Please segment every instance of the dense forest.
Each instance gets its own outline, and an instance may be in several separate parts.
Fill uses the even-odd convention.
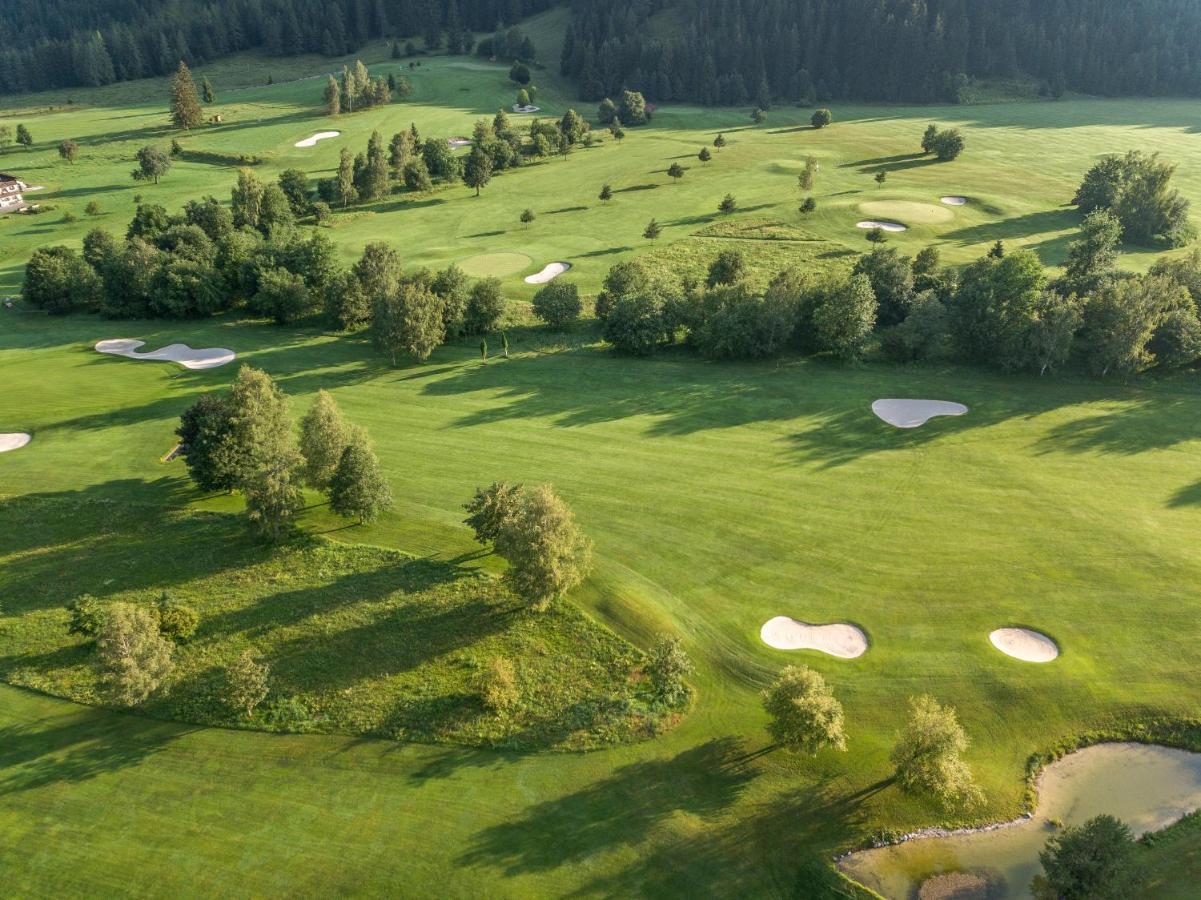
[[[173,72],[181,59],[194,66],[239,51],[258,47],[278,56],[317,52],[336,57],[357,50],[370,39],[384,37],[418,38],[428,48],[443,47],[448,35],[460,35],[465,28],[484,33],[549,7],[553,0],[207,0],[173,0],[149,5],[136,0],[6,0],[0,6],[0,32],[6,38],[0,50],[0,93],[74,86],[91,86]]]
[[[577,78],[584,99],[599,99],[627,87],[642,91],[650,101],[686,100],[715,106],[855,99],[894,101],[957,101],[970,78],[1035,77],[1052,96],[1068,90],[1104,95],[1201,95],[1201,3],[1190,0],[796,0],[573,0],[574,20],[563,50],[562,72]]]

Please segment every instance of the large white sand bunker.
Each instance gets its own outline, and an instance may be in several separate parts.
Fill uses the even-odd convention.
[[[27,445],[31,440],[31,435],[27,433],[0,433],[0,453],[8,452],[19,449]]]
[[[175,362],[184,367],[192,370],[209,369],[225,365],[233,361],[237,357],[234,351],[224,348],[194,349],[185,344],[172,344],[158,350],[142,353],[136,352],[138,348],[144,346],[145,342],[131,339],[112,339],[98,342],[94,347],[98,352],[140,360]]]
[[[449,139],[448,140],[448,144],[451,149],[459,149],[471,146],[473,142],[471,139],[463,137],[454,137]]]
[[[865,220],[857,223],[857,228],[868,230],[877,228],[887,232],[898,233],[908,231],[907,226],[894,222],[871,220]]]
[[[530,284],[542,284],[550,281],[569,270],[572,266],[572,263],[562,262],[554,262],[545,266],[540,272],[526,277],[524,281]]]
[[[989,639],[996,648],[1007,655],[1026,662],[1037,663],[1047,663],[1057,658],[1059,654],[1058,646],[1050,637],[1032,630],[1023,628],[1001,628],[990,633]]]
[[[865,654],[868,645],[865,634],[858,627],[844,623],[814,625],[798,621],[786,616],[777,616],[763,624],[760,635],[764,643],[774,648],[784,650],[817,650],[839,658],[852,659]]]
[[[341,132],[337,131],[322,131],[295,143],[294,146],[298,148],[314,147],[318,141],[340,136]]]
[[[948,401],[913,399],[880,399],[872,403],[872,410],[875,415],[894,427],[907,429],[920,427],[933,418],[943,416],[959,416],[968,413],[968,407],[962,404]]]
[[[540,107],[532,105],[524,105],[514,104],[512,110],[516,113],[528,114],[540,111]]]
[[[958,196],[945,196],[940,198],[940,202],[949,206],[963,206],[968,202],[966,197]]]

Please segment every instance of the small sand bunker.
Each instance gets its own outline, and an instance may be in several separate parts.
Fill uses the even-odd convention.
[[[317,142],[323,140],[339,136],[342,133],[338,131],[322,131],[295,143],[294,146],[298,148],[304,148],[316,146]]]
[[[463,137],[454,137],[447,140],[451,149],[459,149],[470,146],[473,144],[471,139]]]
[[[968,413],[968,407],[962,404],[948,401],[912,399],[880,399],[872,404],[872,412],[885,422],[898,428],[916,428],[925,424],[932,418],[943,416],[959,416]]]
[[[766,622],[761,629],[761,640],[771,647],[784,650],[817,650],[839,658],[852,659],[865,654],[868,645],[866,637],[862,630],[852,625],[844,623],[813,625],[798,621],[786,616],[778,616]]]
[[[8,452],[19,449],[27,445],[31,440],[31,435],[27,433],[0,433],[0,453]]]
[[[989,639],[996,648],[1007,655],[1026,662],[1035,663],[1047,663],[1057,658],[1059,654],[1058,646],[1051,638],[1038,632],[1023,628],[1001,628],[990,633]]]
[[[887,232],[897,233],[904,232],[908,230],[907,226],[899,223],[883,221],[869,220],[857,222],[857,228],[868,230],[878,228]]]
[[[958,196],[945,196],[940,198],[940,202],[949,206],[963,206],[968,202],[966,197]]]
[[[98,352],[140,360],[175,362],[188,369],[196,370],[216,368],[232,362],[236,357],[234,351],[224,348],[194,349],[185,344],[172,344],[158,350],[142,353],[136,352],[138,348],[144,346],[146,342],[130,339],[113,339],[98,342],[94,347]]]
[[[547,265],[539,272],[533,275],[527,276],[524,281],[531,284],[542,284],[550,281],[569,270],[572,266],[572,263],[562,262],[554,262]]]
[[[525,105],[525,106],[514,104],[512,108],[513,112],[527,114],[540,111],[539,107],[532,105]]]

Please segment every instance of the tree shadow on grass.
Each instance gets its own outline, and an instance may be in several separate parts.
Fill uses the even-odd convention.
[[[464,866],[486,865],[502,870],[507,876],[546,871],[580,862],[599,852],[642,844],[664,821],[679,813],[704,818],[715,817],[732,805],[757,774],[754,768],[731,760],[741,752],[741,743],[733,738],[716,738],[670,758],[631,763],[579,791],[528,807],[520,817],[485,828],[474,836],[457,861]]]
[[[68,716],[54,719],[50,724],[44,720],[0,728],[0,795],[28,790],[64,782],[77,783],[139,764],[193,729],[148,720],[112,711],[75,707]]]
[[[1109,454],[1131,455],[1154,450],[1161,450],[1201,438],[1201,401],[1194,395],[1165,395],[1157,392],[1132,399],[1116,410],[1074,419],[1057,425],[1044,435],[1037,448],[1041,453],[1062,452],[1078,453],[1097,452]],[[1186,505],[1175,500],[1172,505]]]
[[[1183,487],[1174,493],[1168,503],[1169,508],[1182,508],[1192,506],[1201,506],[1201,480],[1193,484]]]
[[[680,839],[664,841],[642,854],[630,866],[585,884],[571,896],[625,897],[634,894],[645,896],[767,896],[809,898],[834,896],[839,880],[828,862],[829,853],[866,829],[871,799],[891,785],[891,780],[881,781],[850,793],[841,793],[841,777],[822,777],[816,784],[788,791],[749,810],[742,810],[729,823],[693,832]]]

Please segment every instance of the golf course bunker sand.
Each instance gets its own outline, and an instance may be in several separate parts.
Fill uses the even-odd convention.
[[[989,638],[992,644],[1004,654],[1023,661],[1033,663],[1047,663],[1057,658],[1059,654],[1058,646],[1052,639],[1038,632],[1023,628],[1001,628],[990,633]]]
[[[945,196],[940,198],[940,202],[949,206],[963,206],[968,202],[966,197],[958,196]]]
[[[447,140],[451,149],[460,149],[466,147],[471,146],[473,140],[463,137],[454,137]]]
[[[479,278],[494,276],[502,276],[514,274],[532,265],[533,261],[530,257],[524,254],[513,252],[499,252],[473,256],[463,261],[460,265],[461,270],[470,277]]]
[[[8,452],[19,449],[27,445],[31,440],[31,435],[27,433],[0,433],[0,453]]]
[[[513,112],[527,114],[540,111],[540,107],[529,105],[522,106],[515,103],[512,108]]]
[[[547,265],[539,272],[533,275],[527,276],[524,281],[530,284],[542,284],[550,281],[569,270],[572,266],[572,263],[562,262],[554,262]]]
[[[295,143],[294,146],[298,148],[305,148],[315,146],[317,142],[323,140],[339,136],[342,133],[338,131],[322,131]]]
[[[958,416],[966,414],[969,410],[967,406],[955,402],[936,400],[908,399],[880,399],[872,403],[872,411],[878,418],[895,427],[907,429],[920,427],[933,418],[943,416]]]
[[[194,349],[185,344],[172,344],[158,350],[142,353],[136,352],[138,348],[145,345],[144,341],[129,339],[112,339],[98,342],[94,347],[98,352],[139,360],[175,362],[188,369],[197,370],[214,368],[228,364],[236,358],[234,351],[224,348]]]
[[[908,230],[907,226],[893,222],[866,220],[857,223],[857,227],[861,229],[880,229],[887,232],[900,233]]]
[[[864,655],[868,646],[866,636],[858,627],[844,623],[813,625],[798,621],[786,616],[778,616],[766,622],[761,628],[760,636],[764,643],[776,649],[787,650],[816,650],[839,658],[852,659]]]

